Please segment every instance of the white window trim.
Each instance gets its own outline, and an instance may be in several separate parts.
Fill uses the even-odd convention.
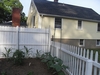
[[[83,38],[83,45],[80,45],[80,40],[82,39],[79,39],[79,46],[82,46],[80,47],[85,46],[85,40]]]
[[[81,28],[78,27],[78,23],[79,19],[77,22],[77,28],[76,26],[77,30],[82,30],[83,28],[83,21],[81,21]]]
[[[98,45],[97,44],[97,39],[96,41],[96,46],[98,46],[100,46],[100,44]]]
[[[98,22],[97,25],[97,32],[99,32],[100,32],[100,31],[98,31]]]
[[[62,17],[61,19],[61,28],[57,28],[59,29],[62,29]],[[55,27],[55,23],[56,19],[55,21],[56,17],[55,16],[54,23],[54,29]]]

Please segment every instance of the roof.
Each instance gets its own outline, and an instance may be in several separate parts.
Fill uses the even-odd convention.
[[[93,10],[94,9],[82,7],[66,4],[62,3],[57,2],[59,3],[55,2],[53,2],[45,0],[34,0],[36,6],[39,13],[42,14],[51,15],[55,15],[67,17],[72,18],[76,18],[89,20],[100,21],[100,15]]]

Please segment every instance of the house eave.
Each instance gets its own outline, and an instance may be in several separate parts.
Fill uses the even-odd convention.
[[[48,14],[40,13],[40,16],[45,16],[54,17],[58,17],[70,19],[74,19],[77,20],[75,19],[80,20],[89,21],[96,22],[100,22],[100,20],[96,20],[88,19],[81,18],[73,17],[66,16],[56,15]]]

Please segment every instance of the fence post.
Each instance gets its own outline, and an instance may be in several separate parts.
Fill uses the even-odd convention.
[[[85,75],[92,75],[92,60],[87,60],[86,63]]]
[[[51,41],[50,43],[51,39],[51,32],[50,34],[51,30],[50,32],[50,26],[49,28],[48,32],[49,30],[48,35],[48,41],[49,49],[48,49],[50,53],[50,49]]]
[[[95,62],[98,62],[98,52],[96,50],[95,57]],[[98,68],[94,67],[94,75],[97,75],[97,69]]]
[[[16,30],[16,49],[19,49],[19,27],[17,25]]]
[[[56,57],[59,58],[59,50],[57,46],[56,49]]]

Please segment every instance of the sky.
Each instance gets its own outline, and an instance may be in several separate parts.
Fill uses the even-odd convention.
[[[100,14],[100,0],[59,0],[60,3],[63,3],[73,5],[84,7],[91,8],[99,14]],[[20,0],[20,1],[24,7],[23,11],[26,15],[27,17],[28,15],[30,6],[31,0]],[[54,0],[50,0],[48,1],[52,1]]]

